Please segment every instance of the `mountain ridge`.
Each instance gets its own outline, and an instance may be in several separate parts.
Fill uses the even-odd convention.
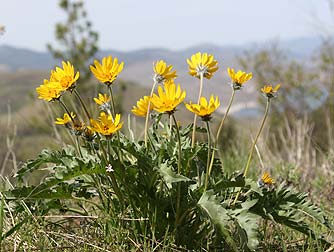
[[[164,59],[172,64],[179,65],[179,63],[189,57],[194,53],[198,51],[203,51],[214,54],[217,58],[221,57],[227,63],[232,63],[234,58],[242,53],[246,50],[252,49],[257,50],[273,43],[273,41],[268,42],[254,43],[250,43],[242,45],[228,45],[222,46],[212,43],[204,43],[192,46],[187,48],[175,50],[161,47],[154,47],[142,48],[128,51],[124,51],[113,49],[103,49],[98,52],[96,58],[100,58],[106,55],[114,55],[123,61],[128,65],[135,64],[141,61],[145,61],[149,60],[153,62],[160,59]],[[0,70],[3,69],[14,71],[21,69],[45,70],[52,68],[56,65],[59,65],[59,60],[55,60],[49,52],[40,52],[32,49],[15,47],[3,44],[0,48]],[[321,39],[317,37],[306,37],[287,40],[282,40],[278,42],[281,49],[288,51],[291,56],[295,58],[300,59],[307,57],[321,44]]]

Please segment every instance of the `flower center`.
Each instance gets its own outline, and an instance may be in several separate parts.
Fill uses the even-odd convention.
[[[208,75],[208,67],[204,65],[200,64],[196,67],[196,70],[198,75],[202,74],[204,77],[207,73]]]
[[[160,83],[159,84],[164,82],[165,78],[163,75],[159,74],[155,74],[153,78],[153,79],[156,83]]]
[[[67,88],[70,86],[71,86],[72,82],[73,82],[73,78],[69,76],[65,76],[61,78],[60,83],[62,87]]]

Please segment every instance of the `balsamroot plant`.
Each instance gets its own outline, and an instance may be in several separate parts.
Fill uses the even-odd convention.
[[[194,124],[184,125],[176,120],[177,108],[185,102],[186,92],[181,85],[176,83],[177,74],[172,65],[160,60],[153,65],[153,83],[151,93],[139,99],[131,111],[134,115],[142,117],[145,122],[144,139],[134,139],[130,129],[129,137],[123,133],[123,118],[115,109],[113,87],[118,76],[122,72],[124,63],[111,56],[103,58],[101,62],[95,60],[90,69],[99,82],[105,87],[105,92],[92,99],[96,104],[94,112],[88,110],[87,102],[80,98],[79,74],[70,62],[63,62],[63,68],[57,67],[36,91],[41,99],[60,107],[64,110],[64,114],[56,120],[56,124],[64,126],[71,134],[75,143],[59,151],[45,150],[35,159],[27,162],[18,172],[15,177],[17,187],[3,191],[4,200],[17,210],[15,214],[22,215],[22,201],[32,214],[24,218],[21,226],[35,215],[43,215],[56,212],[78,214],[85,216],[97,216],[96,223],[104,232],[104,240],[111,243],[115,242],[113,229],[128,230],[128,236],[125,243],[126,250],[130,250],[132,245],[131,241],[144,242],[147,238],[157,248],[169,241],[180,248],[197,251],[243,251],[256,250],[261,239],[259,221],[279,223],[327,244],[326,240],[313,232],[309,221],[310,217],[328,228],[331,227],[322,212],[308,200],[306,194],[298,192],[284,184],[276,184],[268,172],[264,172],[263,176],[255,180],[248,176],[253,153],[269,112],[271,103],[278,93],[280,86],[265,85],[261,90],[267,104],[263,119],[248,154],[247,162],[244,167],[234,167],[244,172],[227,174],[216,154],[219,150],[219,136],[223,128],[235,96],[252,77],[252,73],[247,73],[229,68],[228,73],[231,79],[231,97],[225,114],[221,119],[217,132],[212,132],[211,120],[221,102],[215,94],[208,97],[202,96],[204,81],[208,81],[218,70],[218,64],[213,55],[198,52],[187,60],[189,67],[189,74],[199,80],[199,93],[197,102],[186,101],[185,105],[189,112],[194,114]],[[81,111],[71,111],[63,97],[73,94],[81,106]],[[27,179],[42,170],[45,177],[36,185],[30,185]],[[207,141],[201,142],[195,139],[196,131],[204,132],[207,136]],[[8,229],[3,238],[11,235],[14,232]],[[201,119],[205,127],[201,128],[197,119]]]

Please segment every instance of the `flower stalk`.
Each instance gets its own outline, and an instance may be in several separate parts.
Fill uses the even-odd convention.
[[[214,149],[212,152],[212,153],[208,170],[208,176],[210,176],[212,169],[213,164],[215,156],[215,153],[218,146],[218,143],[221,131],[223,127],[228,114],[229,114],[230,109],[233,102],[234,101],[235,93],[236,90],[234,89],[232,89],[232,94],[229,101],[228,106],[217,131],[214,143]]]
[[[182,170],[181,163],[182,152],[181,145],[181,141],[180,134],[176,119],[173,113],[172,115],[172,119],[173,117],[174,124],[176,128],[176,132],[178,141],[178,174],[181,174]]]
[[[145,119],[144,137],[145,147],[147,147],[147,143],[148,131],[148,120],[150,112],[151,99],[150,101],[149,99],[148,104],[147,111]],[[155,87],[157,83],[157,81],[154,81],[150,94],[150,98],[152,97],[155,89]]]
[[[74,89],[74,93],[77,97],[80,103],[84,110],[88,120],[89,121],[91,117],[89,112],[88,111],[88,110],[80,95],[77,91],[78,90]]]
[[[270,104],[270,99],[268,96],[267,100],[265,112],[262,120],[261,125],[254,140],[250,150],[249,153],[247,162],[243,172],[243,177],[246,177],[249,170],[250,165],[252,158],[253,153],[258,139],[262,131],[266,120],[268,115]],[[237,201],[241,191],[241,189],[240,189],[237,194],[234,201],[233,201],[232,205],[235,205]]]
[[[194,117],[193,125],[192,138],[192,142],[191,147],[193,148],[195,145],[195,140],[196,126],[197,118],[197,114],[195,114]],[[200,82],[199,92],[197,104],[198,103],[200,102],[201,95],[202,97],[203,84],[204,74],[201,72],[199,76]]]
[[[210,167],[211,161],[210,163],[211,151],[211,133],[210,128],[209,121],[206,121],[206,125],[208,138],[208,150],[207,161],[206,174],[205,178],[204,191],[208,190],[207,189],[210,173]]]

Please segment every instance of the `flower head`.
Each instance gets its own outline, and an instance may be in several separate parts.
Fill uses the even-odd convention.
[[[101,106],[102,105],[105,103],[108,103],[109,102],[111,98],[106,94],[103,94],[99,93],[98,98],[94,98],[94,100],[96,103],[97,104]]]
[[[154,106],[150,101],[150,97],[149,96],[145,96],[138,101],[137,102],[136,106],[133,106],[133,109],[130,111],[134,114],[138,116],[145,117],[147,114],[147,110],[149,106],[149,110],[151,110],[155,107]]]
[[[201,97],[200,100],[199,104],[192,104],[191,102],[187,104],[186,103],[186,108],[190,111],[196,114],[201,117],[203,121],[209,121],[211,118],[211,114],[220,106],[220,102],[217,96],[215,100],[213,95],[212,94],[208,103],[207,99],[205,97]]]
[[[261,187],[265,185],[270,185],[274,184],[274,180],[271,178],[269,173],[268,172],[264,172],[262,176],[258,182],[259,186]]]
[[[106,167],[106,172],[114,172],[114,170],[111,164],[108,164]]]
[[[152,108],[160,113],[165,113],[172,114],[174,113],[177,106],[185,99],[186,93],[185,91],[181,91],[180,84],[176,87],[175,83],[171,83],[168,85],[164,85],[164,90],[160,85],[158,88],[158,95],[154,94],[153,95],[151,99],[151,102],[155,108]]]
[[[36,92],[37,92],[39,96],[37,97],[40,99],[42,99],[49,102],[52,101],[59,99],[61,95],[63,90],[59,83],[57,82],[51,82],[47,80],[44,80],[44,83],[38,87],[36,88]]]
[[[269,99],[270,99],[277,96],[277,94],[276,94],[279,89],[281,85],[279,84],[274,87],[271,85],[265,85],[261,90],[261,91],[264,95],[265,96]]]
[[[80,120],[77,118],[75,119],[74,120],[72,124],[72,129],[74,134],[77,135],[82,135],[85,131],[86,127],[85,123]]]
[[[118,63],[118,58],[115,57],[113,60],[112,56],[108,56],[103,58],[101,64],[98,60],[94,60],[94,65],[90,65],[90,69],[96,78],[101,82],[107,85],[111,85],[117,77],[119,73],[123,70],[124,62]]]
[[[74,119],[76,115],[72,112],[71,113],[70,112],[71,116],[67,113],[66,112],[63,116],[63,118],[56,118],[55,124],[62,125],[69,125],[72,121],[73,117]]]
[[[200,78],[201,75],[206,78],[209,79],[212,77],[213,73],[217,71],[218,69],[218,62],[215,60],[213,55],[199,52],[191,56],[191,59],[187,59],[187,62],[189,66],[189,74],[195,77]]]
[[[111,137],[113,133],[117,131],[122,128],[123,122],[120,122],[120,114],[116,114],[114,119],[111,114],[106,114],[105,112],[101,112],[100,115],[99,120],[90,119],[91,126],[88,126],[88,128],[95,132],[99,133],[107,137]]]
[[[153,78],[155,82],[160,84],[165,82],[166,81],[174,79],[177,77],[176,70],[172,71],[173,66],[172,65],[168,65],[167,67],[167,63],[162,60],[158,61],[153,65],[154,74]]]
[[[58,82],[64,91],[65,90],[73,90],[75,82],[78,80],[80,74],[79,73],[74,71],[74,67],[69,61],[67,62],[62,61],[62,64],[63,68],[56,67],[56,70],[51,70],[50,82]]]
[[[228,73],[230,77],[232,82],[232,86],[234,90],[240,90],[245,82],[246,82],[252,78],[252,73],[247,73],[240,70],[236,73],[235,72],[233,68],[228,68]]]
[[[106,112],[106,113],[110,113],[111,106],[109,102],[111,99],[111,97],[106,94],[103,94],[99,93],[98,98],[94,98],[95,103],[99,105],[100,110]]]

